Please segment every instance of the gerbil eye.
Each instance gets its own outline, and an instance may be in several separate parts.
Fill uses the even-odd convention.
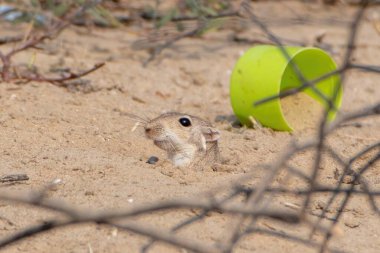
[[[191,122],[189,118],[183,117],[179,119],[179,121],[182,126],[187,127],[191,126]]]

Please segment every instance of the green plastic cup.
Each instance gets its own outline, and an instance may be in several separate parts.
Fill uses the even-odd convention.
[[[278,46],[262,45],[251,48],[238,60],[231,75],[230,88],[230,95],[232,107],[235,114],[241,123],[247,126],[253,125],[249,117],[253,117],[263,125],[277,130],[286,131],[292,131],[293,129],[286,120],[283,114],[281,106],[280,99],[275,99],[257,106],[253,103],[278,94],[283,91],[301,86],[302,82],[298,77],[293,67],[283,54]],[[336,65],[333,59],[324,51],[318,48],[304,47],[291,47],[286,46],[285,49],[304,77],[309,81],[316,79],[332,71],[336,70]],[[340,108],[342,96],[342,90],[339,75],[333,75],[315,84],[315,88],[319,90],[327,98],[332,99],[337,88],[337,95],[333,103],[336,109]],[[319,102],[326,107],[327,105],[323,98],[310,88],[308,88],[303,91],[311,97]],[[328,120],[333,120],[336,115],[336,110],[330,110],[328,116]]]

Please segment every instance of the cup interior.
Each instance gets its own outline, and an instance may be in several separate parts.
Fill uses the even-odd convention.
[[[325,79],[317,80],[324,76],[336,70],[336,64],[328,54],[321,50],[316,48],[302,48],[295,54],[287,65],[282,75],[280,87],[280,92],[299,87],[303,85],[305,81],[309,82],[314,87],[307,88],[302,91],[320,103],[327,109],[329,105],[328,100],[332,101],[334,106],[329,110],[328,119],[332,120],[335,118],[337,111],[341,104],[342,94],[342,89],[339,76],[337,74],[331,75]],[[298,68],[300,72],[306,80],[302,80],[298,74],[296,68]]]

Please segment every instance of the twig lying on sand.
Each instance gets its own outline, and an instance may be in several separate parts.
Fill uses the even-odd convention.
[[[16,182],[29,180],[29,177],[25,174],[9,174],[11,175],[7,175],[0,177],[0,183]]]

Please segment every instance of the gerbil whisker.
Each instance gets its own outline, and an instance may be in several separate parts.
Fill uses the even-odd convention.
[[[144,125],[146,124],[151,120],[149,119],[145,119],[139,116],[129,113],[123,112],[122,115],[124,115],[131,119],[132,119],[140,123],[143,123]]]

